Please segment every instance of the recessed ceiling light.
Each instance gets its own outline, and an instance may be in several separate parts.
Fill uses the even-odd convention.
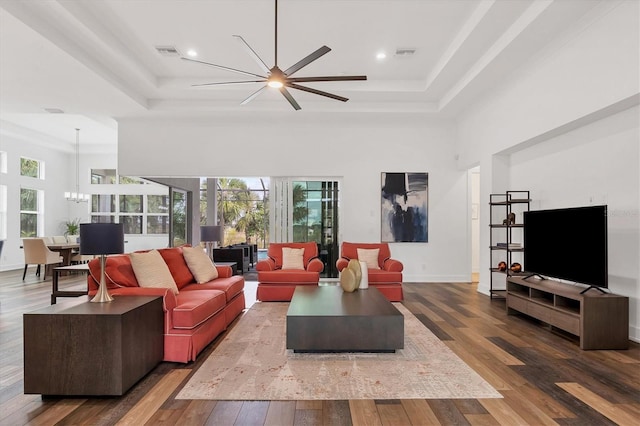
[[[386,54],[384,52],[381,52],[377,53],[376,57],[378,60],[382,60],[386,58]]]
[[[195,57],[197,56],[197,52],[195,50],[191,49],[187,51],[187,55],[191,57]]]

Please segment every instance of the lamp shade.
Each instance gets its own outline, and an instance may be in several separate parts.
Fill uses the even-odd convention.
[[[124,252],[124,224],[120,223],[87,223],[85,224],[80,224],[80,253],[90,255],[98,255],[119,254]]]
[[[209,225],[205,226],[200,226],[200,240],[204,242],[218,242],[222,241],[223,230],[222,226],[216,225]]]

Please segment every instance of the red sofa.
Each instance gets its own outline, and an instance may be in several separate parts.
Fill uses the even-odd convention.
[[[403,300],[402,279],[403,264],[399,261],[391,258],[389,246],[387,243],[359,243],[343,242],[341,246],[340,257],[336,262],[337,270],[341,271],[347,266],[350,259],[358,259],[358,248],[365,249],[379,249],[378,262],[379,269],[368,268],[368,284],[376,288],[392,302]]]
[[[316,242],[304,242],[302,243],[271,243],[268,248],[267,253],[268,258],[258,262],[256,268],[258,275],[257,300],[264,301],[290,301],[297,285],[318,285],[319,281],[319,274],[324,270],[324,264],[318,257],[318,248]],[[303,259],[304,270],[296,270],[282,269],[283,257],[282,250],[284,247],[293,248],[304,248]]]
[[[185,261],[180,247],[158,249],[177,285],[179,293],[175,294],[168,288],[152,288],[139,286],[132,267],[129,255],[108,256],[106,260],[105,277],[110,294],[114,296],[136,295],[159,296],[163,297],[164,320],[164,361],[187,363],[194,360],[203,349],[228,327],[231,322],[245,309],[244,278],[239,275],[233,276],[230,266],[216,266],[219,277],[203,284],[197,283]],[[89,262],[88,289],[90,296],[96,293],[100,279],[100,262],[98,258]]]

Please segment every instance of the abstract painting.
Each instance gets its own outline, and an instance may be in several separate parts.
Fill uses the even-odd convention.
[[[381,178],[382,183],[381,194],[381,242],[428,242],[428,173],[393,173],[383,172]]]

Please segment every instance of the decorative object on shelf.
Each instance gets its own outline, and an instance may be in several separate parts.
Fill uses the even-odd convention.
[[[510,266],[510,270],[513,272],[522,272],[522,267],[520,263],[515,262]]]
[[[200,238],[202,242],[205,242],[207,248],[207,252],[211,260],[213,261],[213,249],[214,243],[218,243],[222,241],[223,235],[223,227],[219,225],[207,225],[200,227]]]
[[[100,255],[100,260],[101,272],[99,289],[95,296],[90,302],[110,302],[114,299],[108,293],[105,277],[106,255],[124,253],[124,224],[120,223],[86,223],[80,225],[80,255]]]
[[[90,198],[91,198],[89,194],[84,194],[80,192],[79,187],[79,165],[80,161],[79,140],[79,135],[80,129],[76,128],[75,162],[76,174],[76,181],[75,192],[65,192],[64,195],[67,200],[76,202],[77,203],[84,202],[88,202]]]
[[[428,173],[388,173],[382,172],[381,177],[381,242],[428,242]]]
[[[515,222],[516,217],[515,213],[511,212],[513,213],[509,213],[507,219],[503,220],[503,225],[515,225],[516,221]]]
[[[368,289],[368,266],[366,262],[359,261],[359,265],[360,263],[361,275],[361,279],[359,287],[359,289]]]
[[[521,191],[509,190],[502,193],[490,194],[489,201],[490,210],[489,214],[490,222],[489,242],[490,258],[490,272],[489,290],[491,298],[495,297],[504,298],[506,294],[505,289],[504,275],[511,276],[520,274],[524,268],[518,262],[524,263],[524,225],[521,219],[518,224],[515,218],[519,215],[524,215],[530,208],[530,191]]]

